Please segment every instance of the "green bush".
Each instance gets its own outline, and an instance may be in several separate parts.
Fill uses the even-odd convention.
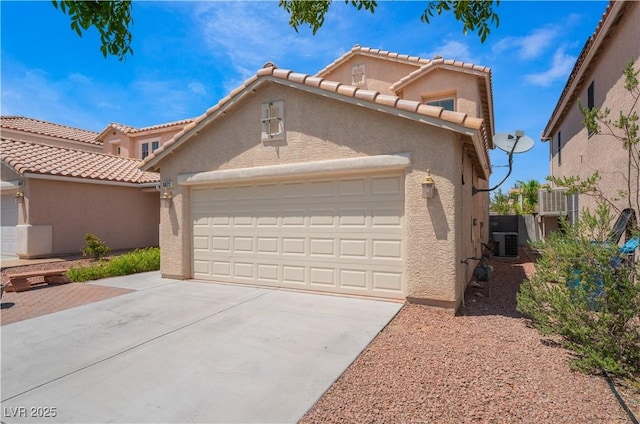
[[[85,241],[86,245],[82,248],[82,252],[83,256],[89,256],[97,261],[106,256],[110,252],[110,248],[100,239],[95,235],[88,232],[85,236]]]
[[[619,246],[606,242],[606,235],[611,227],[608,207],[601,205],[593,216],[587,211],[583,211],[580,223],[572,227],[564,225],[563,230],[551,234],[544,242],[535,244],[541,255],[536,264],[536,271],[528,281],[524,281],[517,296],[517,309],[530,318],[534,326],[543,334],[555,334],[561,336],[565,346],[576,353],[572,364],[583,371],[596,373],[603,369],[613,374],[624,376],[640,375],[640,284],[636,265],[616,266],[613,260],[619,258]]]
[[[138,249],[132,252],[111,258],[110,260],[97,262],[86,266],[78,266],[72,267],[68,270],[67,275],[71,281],[77,282],[81,282],[116,276],[130,275],[130,274],[160,270],[160,248],[146,248],[144,249]]]

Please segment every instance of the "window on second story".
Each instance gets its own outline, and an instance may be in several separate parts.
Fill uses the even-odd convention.
[[[364,84],[366,80],[365,69],[365,64],[359,64],[358,65],[354,65],[351,69],[352,85],[356,86]]]
[[[587,93],[587,108],[592,110],[595,106],[595,94],[594,81],[592,81],[588,88]],[[594,132],[590,130],[588,135],[591,136]]]
[[[141,153],[140,155],[141,159],[145,159],[151,153],[158,149],[160,145],[160,141],[146,141],[148,142],[143,142],[140,144],[141,148]]]
[[[562,161],[561,160],[562,143],[561,132],[559,131],[557,135],[557,151],[558,165],[560,166]]]
[[[149,143],[142,143],[141,146],[141,159],[145,159],[149,154]]]
[[[284,101],[277,101],[273,102],[262,104],[262,115],[261,119],[262,131],[262,141],[266,141],[283,139],[285,134],[284,125]]]
[[[428,105],[434,106],[441,107],[446,110],[451,111],[455,111],[455,99],[453,98],[443,98],[445,99],[432,100],[424,102]]]

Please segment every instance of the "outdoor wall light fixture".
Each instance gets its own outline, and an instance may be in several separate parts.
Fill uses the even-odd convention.
[[[24,193],[21,191],[17,191],[14,196],[16,203],[23,203],[24,199]]]
[[[431,170],[427,169],[427,174],[425,177],[424,181],[422,183],[422,197],[425,198],[432,198],[434,197],[435,187],[435,182],[431,175],[430,171]]]
[[[162,193],[160,197],[161,207],[170,207],[172,200],[172,195],[169,189],[165,189],[163,193]]]

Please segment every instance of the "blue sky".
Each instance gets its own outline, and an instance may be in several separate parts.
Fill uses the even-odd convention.
[[[492,72],[496,132],[512,132],[519,128],[536,142],[532,151],[515,156],[513,174],[501,187],[506,191],[519,180],[537,179],[542,182],[549,173],[548,144],[540,142],[540,135],[550,116],[576,59],[588,37],[593,33],[607,5],[607,1],[502,1],[497,8],[501,21],[483,44],[475,34],[462,35],[461,24],[448,15],[435,17],[430,25],[420,22],[419,18],[426,3],[422,1],[403,2],[379,1],[376,12],[358,11],[340,1],[334,2],[322,28],[314,35],[305,27],[296,32],[288,25],[288,17],[275,1],[248,2],[232,1],[191,2],[187,1],[166,2],[134,1],[132,30],[134,55],[121,62],[112,57],[105,59],[100,52],[98,32],[90,31],[81,38],[69,29],[70,19],[53,7],[50,1],[0,1],[1,26],[1,115],[21,115],[100,132],[110,121],[141,127],[200,115],[269,61],[276,63],[278,67],[312,75],[356,45],[430,58],[437,55],[490,67]],[[490,154],[494,167],[490,185],[496,185],[506,174],[507,154],[497,149]]]

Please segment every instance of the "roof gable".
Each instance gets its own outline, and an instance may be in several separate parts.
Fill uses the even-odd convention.
[[[109,131],[115,130],[129,136],[133,136],[152,133],[163,132],[167,130],[180,128],[194,121],[193,117],[186,119],[139,128],[123,124],[113,122],[108,125],[97,136],[98,140],[104,138]]]
[[[33,174],[94,180],[106,182],[140,184],[156,183],[160,180],[158,174],[151,172],[144,172],[139,169],[140,161],[116,156],[47,145],[19,140],[7,139],[1,139],[0,157],[3,163],[20,175]]]
[[[217,119],[248,93],[255,91],[263,84],[268,82],[281,84],[294,89],[302,90],[352,104],[357,107],[364,107],[446,129],[472,137],[481,172],[488,178],[490,171],[490,163],[487,150],[491,147],[491,129],[487,127],[486,121],[460,112],[447,111],[442,108],[368,90],[317,77],[277,68],[270,64],[254,75],[208,110],[185,127],[170,140],[145,159],[142,166],[144,170],[158,169],[158,165],[165,156],[197,134],[203,128]]]
[[[319,77],[323,77],[351,59],[356,56],[367,56],[410,65],[418,67],[430,63],[428,59],[421,58],[417,56],[412,56],[395,53],[378,49],[374,49],[355,45],[352,49],[318,72],[315,76]]]

